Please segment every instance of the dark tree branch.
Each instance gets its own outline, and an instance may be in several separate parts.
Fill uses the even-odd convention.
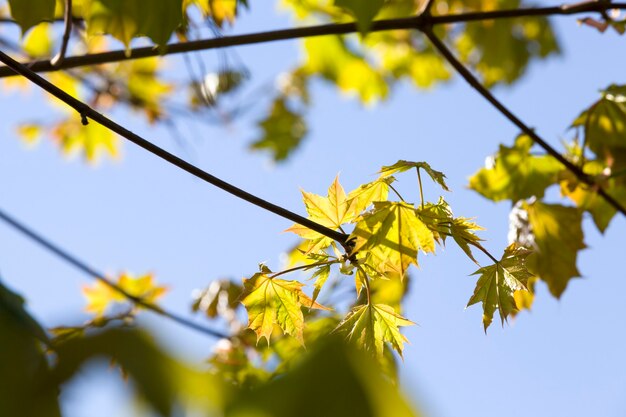
[[[61,67],[64,61],[71,35],[73,18],[72,17],[72,0],[65,0],[64,20],[65,24],[62,40],[61,46],[59,51],[57,55],[50,60],[50,65],[55,68]]]
[[[32,71],[24,65],[16,61],[0,50],[0,61],[15,71],[74,109],[81,115],[83,125],[87,124],[89,118],[132,142],[149,152],[193,175],[239,198],[273,213],[309,228],[340,243],[345,246],[348,237],[346,234],[335,231],[301,216],[284,208],[257,197],[218,178],[157,146],[147,140],[123,127],[62,90]]]
[[[102,282],[123,296],[134,304],[142,307],[164,317],[166,317],[186,327],[212,337],[223,338],[230,338],[230,336],[219,331],[201,325],[146,301],[142,297],[137,297],[129,293],[87,264],[63,249],[53,243],[0,209],[0,219],[13,228],[37,243],[55,255],[85,274],[91,278]]]
[[[433,33],[431,29],[427,28],[422,31],[426,35],[433,45],[466,81],[472,87],[485,99],[503,115],[549,154],[557,160],[575,175],[582,182],[591,186],[591,188],[613,207],[626,217],[626,209],[579,167],[568,160],[516,116],[497,99],[487,88],[483,86],[473,74],[462,64],[439,38]]]
[[[185,53],[195,51],[215,49],[246,45],[327,35],[344,35],[358,32],[355,23],[340,23],[288,29],[232,36],[169,44],[162,50],[155,47],[145,47],[92,54],[68,57],[64,60],[63,64],[54,67],[49,60],[39,60],[25,63],[33,72],[47,72],[71,68],[109,63],[156,56]],[[433,16],[427,14],[413,17],[382,20],[373,22],[370,32],[407,29],[422,29],[435,25],[523,17],[562,15],[567,15],[596,12],[600,12],[612,9],[619,9],[626,10],[626,3],[612,3],[593,1],[587,1],[582,3],[550,7],[500,10]],[[6,67],[0,67],[0,78],[16,75],[11,69]]]

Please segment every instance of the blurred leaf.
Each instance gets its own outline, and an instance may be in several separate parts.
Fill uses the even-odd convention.
[[[529,268],[547,284],[550,291],[557,298],[561,296],[571,279],[580,275],[576,265],[578,251],[587,247],[583,242],[583,232],[581,227],[582,213],[580,209],[554,204],[545,204],[537,201],[533,203],[526,203],[522,206],[528,213],[528,219],[533,242],[533,254],[528,261]]]
[[[319,345],[305,356],[301,363],[291,371],[252,391],[243,390],[230,401],[225,413],[227,417],[261,416],[284,417],[298,416],[303,417],[344,417],[348,416],[371,417],[407,417],[416,416],[395,385],[381,373],[380,369],[372,359],[336,340]]]
[[[534,275],[528,270],[526,259],[531,252],[514,244],[505,249],[504,254],[500,261],[492,265],[481,268],[471,275],[480,275],[474,293],[468,302],[468,307],[482,301],[483,309],[483,321],[485,332],[491,323],[496,309],[498,310],[503,325],[509,316],[518,310],[514,295],[517,291],[528,291],[528,280]]]
[[[405,326],[414,325],[414,323],[397,314],[393,308],[387,305],[381,304],[367,304],[354,307],[336,328],[335,332],[347,334],[347,339],[367,351],[380,357],[383,355],[384,343],[387,342],[402,356],[404,344],[407,340],[405,336],[400,333],[399,326]]]
[[[350,236],[356,241],[353,253],[366,250],[371,256],[375,269],[382,273],[390,271],[404,276],[410,264],[417,264],[417,252],[420,248],[424,253],[435,252],[433,232],[419,219],[413,206],[403,202],[375,202],[373,210],[362,215],[356,224],[355,228]]]
[[[42,381],[46,380],[48,373],[48,365],[46,357],[41,346],[41,341],[48,343],[48,337],[39,323],[25,310],[23,298],[6,287],[0,281],[0,347],[0,411],[3,416],[45,416],[55,417],[60,415],[56,392],[42,395],[41,388]]]
[[[526,71],[531,60],[535,58],[543,58],[559,53],[558,42],[549,22],[546,18],[539,17],[531,19],[524,18],[500,19],[466,23],[465,28],[456,39],[457,48],[463,61],[474,66],[482,76],[483,82],[488,86],[503,83],[509,84],[520,78]],[[464,2],[457,0],[453,2],[468,7],[474,10],[515,9],[520,8],[521,0],[484,0]]]
[[[384,4],[384,0],[369,0],[364,2],[357,0],[334,0],[334,4],[347,10],[356,18],[357,26],[363,36],[367,34],[372,22]]]
[[[159,69],[160,61],[156,58],[147,58],[143,59],[138,59],[119,64],[115,70],[115,76],[122,80],[122,85],[126,86],[129,102],[134,108],[146,113],[147,118],[149,122],[153,123],[162,118],[164,102],[168,94],[173,91],[173,85],[165,82],[159,78]]]
[[[201,291],[195,298],[191,309],[195,312],[200,311],[205,313],[210,318],[214,318],[220,316],[224,317],[227,314],[234,314],[234,310],[240,305],[239,300],[243,291],[242,287],[229,280],[215,280],[205,289]]]
[[[156,44],[162,46],[166,44],[173,32],[182,22],[182,0],[154,0],[150,2],[149,13],[143,0],[91,0],[83,5],[84,16],[86,21],[88,35],[110,34],[122,42],[129,48],[131,39],[138,36],[147,36]]]
[[[50,24],[46,23],[41,23],[36,26],[30,31],[28,32],[23,41],[23,48],[25,53],[32,57],[37,58],[48,57],[52,54],[54,45],[53,40],[53,32]]]
[[[582,112],[572,124],[572,127],[577,127],[583,130],[584,134],[584,143],[597,155],[606,159],[611,159],[618,149],[626,149],[626,86],[612,85],[602,92],[602,98],[586,110]]]
[[[539,156],[532,155],[530,151],[533,144],[532,140],[526,135],[521,135],[516,138],[514,146],[510,148],[500,144],[500,150],[494,157],[493,162],[488,162],[486,167],[481,169],[469,179],[469,187],[489,199],[496,201],[509,199],[514,202],[534,196],[538,198],[542,198],[547,187],[557,182],[557,176],[564,168],[559,162],[549,155]]]
[[[66,155],[70,155],[82,151],[87,161],[91,163],[97,162],[102,151],[106,152],[110,157],[117,158],[119,155],[119,138],[109,129],[95,122],[90,122],[87,126],[82,125],[79,118],[74,115],[55,126],[52,133],[56,140],[58,140],[62,150]]]
[[[18,125],[17,130],[18,135],[29,145],[33,145],[37,143],[43,133],[43,128],[41,125],[34,123],[29,123],[23,124]]]
[[[248,327],[257,333],[257,342],[263,336],[269,344],[274,325],[278,324],[284,333],[292,336],[302,344],[303,338],[304,318],[301,309],[302,305],[310,308],[327,309],[310,299],[302,290],[303,283],[295,281],[288,281],[270,277],[265,273],[257,273],[249,279],[244,279],[244,291],[241,297],[243,303],[247,310],[249,318]]]
[[[259,122],[258,125],[262,131],[262,137],[251,144],[251,149],[256,149],[267,150],[272,153],[273,158],[277,162],[285,160],[300,144],[303,138],[307,133],[307,128],[303,118],[300,114],[290,109],[285,98],[280,96],[273,102],[271,110],[267,118]]]
[[[370,104],[385,98],[388,93],[388,86],[380,72],[372,68],[364,58],[349,50],[344,40],[338,36],[326,36],[314,38],[308,38],[303,41],[306,53],[306,62],[302,68],[305,73],[312,75],[319,75],[325,79],[336,84],[342,91],[358,95],[363,103]]]
[[[18,23],[22,31],[22,36],[26,33],[28,29],[45,20],[51,21],[54,18],[55,0],[10,0],[8,1],[11,11],[11,15]]]
[[[128,273],[122,273],[116,282],[117,286],[133,296],[139,298],[148,303],[154,304],[158,299],[162,297],[168,288],[157,285],[152,274],[146,274],[142,276],[135,277]],[[86,311],[90,312],[98,316],[102,316],[110,305],[114,303],[127,302],[131,302],[126,297],[102,281],[98,280],[91,286],[83,286],[83,293],[87,300]],[[138,309],[142,306],[136,306]]]
[[[396,173],[401,173],[413,168],[417,170],[423,169],[431,178],[435,182],[441,186],[446,191],[450,191],[445,182],[445,176],[442,172],[432,169],[428,163],[424,162],[415,162],[400,160],[390,166],[383,166],[380,171],[381,177],[384,178],[388,177]]]

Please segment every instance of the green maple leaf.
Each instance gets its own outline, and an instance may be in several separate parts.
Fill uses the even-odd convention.
[[[390,166],[383,166],[380,171],[381,177],[387,177],[395,173],[404,172],[415,167],[416,170],[423,169],[431,178],[435,182],[441,186],[445,191],[450,191],[445,181],[445,176],[442,172],[432,169],[428,163],[424,162],[415,162],[400,160]]]
[[[363,185],[349,193],[347,199],[353,201],[353,209],[355,214],[360,213],[369,207],[374,202],[387,200],[390,186],[395,180],[395,178],[389,175],[388,177],[379,179]]]
[[[285,97],[279,96],[273,103],[269,115],[263,120],[258,123],[263,135],[250,145],[252,149],[259,150],[266,150],[271,152],[275,162],[284,161],[299,145],[304,137],[307,133],[307,128],[302,115],[290,109]]]
[[[273,278],[267,275],[266,271],[254,275],[249,279],[243,279],[244,289],[242,295],[242,303],[246,308],[249,318],[248,327],[257,333],[257,341],[264,336],[268,344],[275,325],[279,326],[285,334],[291,335],[303,344],[303,337],[304,319],[301,307],[305,306],[310,308],[327,309],[327,308],[315,302],[302,292],[303,283],[295,281],[289,281]]]
[[[542,198],[546,188],[557,181],[558,173],[563,170],[563,166],[551,156],[535,156],[530,153],[533,143],[532,139],[525,135],[521,135],[516,138],[515,143],[511,148],[501,145],[499,152],[495,155],[493,163],[480,170],[469,179],[469,187],[489,199],[496,201],[509,199],[513,202],[532,197]]]
[[[359,0],[335,0],[334,4],[347,10],[357,19],[357,26],[362,35],[366,35],[374,19],[384,4],[384,0],[369,0],[365,1]]]
[[[474,292],[467,305],[468,307],[479,302],[483,303],[483,322],[485,331],[492,322],[494,313],[498,309],[502,324],[513,313],[518,311],[514,295],[518,291],[528,291],[528,281],[533,275],[526,266],[526,259],[531,252],[526,249],[513,244],[506,249],[500,261],[492,265],[481,268],[471,275],[480,275]]]
[[[626,86],[612,85],[602,92],[602,98],[586,110],[582,112],[572,124],[572,127],[578,127],[583,130],[585,138],[585,143],[596,155],[608,158],[612,156],[618,149],[626,149]]]
[[[384,343],[389,342],[394,350],[395,350],[402,356],[404,344],[407,340],[405,336],[400,333],[399,326],[405,326],[414,325],[413,322],[397,314],[393,308],[387,305],[381,304],[368,304],[354,307],[336,328],[334,332],[343,333],[347,333],[347,339],[356,343],[367,351],[371,352],[380,357],[383,355]]]
[[[356,225],[350,237],[356,240],[353,252],[366,251],[370,256],[370,264],[381,273],[394,272],[404,276],[410,264],[417,264],[417,253],[418,249],[426,253],[435,251],[433,233],[419,218],[414,207],[404,202],[375,202],[373,210],[361,216]]]
[[[28,29],[43,21],[52,21],[54,16],[56,0],[9,0],[9,4],[12,18],[19,24],[22,31],[22,35],[24,35]]]
[[[122,42],[129,48],[131,39],[140,36],[148,36],[155,44],[163,46],[167,43],[173,32],[182,22],[182,0],[153,0],[149,2],[149,13],[146,9],[147,5],[145,1],[139,0],[91,0],[82,5],[88,35],[109,34]]]
[[[546,204],[538,202],[523,204],[523,208],[528,212],[528,219],[532,236],[534,253],[529,260],[529,268],[547,283],[550,291],[556,297],[560,297],[572,278],[580,276],[576,263],[578,251],[586,247],[583,241],[583,232],[581,227],[582,213],[581,209],[554,204]]]
[[[327,197],[303,191],[303,200],[310,220],[333,229],[339,229],[341,225],[353,221],[357,214],[353,208],[355,201],[347,197],[343,188],[337,176],[329,188]],[[297,233],[300,237],[312,241],[305,251],[307,253],[318,252],[327,248],[332,243],[332,239],[299,224],[295,224],[285,231]]]
[[[428,203],[416,210],[419,217],[433,233],[435,240],[440,243],[445,244],[446,237],[451,236],[458,245],[470,259],[477,263],[471,251],[470,245],[478,246],[482,239],[475,235],[473,231],[484,230],[483,228],[475,223],[470,219],[461,217],[455,218],[447,202],[442,197],[437,204]]]

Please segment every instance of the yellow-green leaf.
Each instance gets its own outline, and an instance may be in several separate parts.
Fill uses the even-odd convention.
[[[513,244],[506,249],[500,261],[492,265],[481,268],[471,275],[479,275],[475,290],[467,305],[468,307],[479,302],[483,303],[483,322],[485,331],[491,323],[496,309],[498,309],[502,324],[509,316],[518,310],[514,295],[517,291],[528,291],[528,280],[534,275],[527,269],[526,260],[531,251]]]
[[[389,190],[389,185],[395,181],[394,177],[390,176],[385,178],[380,178],[372,182],[362,185],[349,193],[347,199],[352,201],[352,210],[357,215],[369,207],[373,202],[387,201]]]
[[[92,121],[88,125],[84,126],[81,124],[80,119],[75,116],[70,116],[72,117],[62,122],[55,127],[53,131],[53,135],[59,142],[63,152],[69,155],[82,151],[88,162],[96,163],[101,152],[105,152],[110,156],[114,158],[118,157],[119,153],[119,138],[108,129],[99,124]]]
[[[9,0],[9,4],[11,11],[11,15],[18,23],[22,31],[22,34],[25,34],[27,30],[39,23],[46,20],[50,21],[54,18],[55,4],[55,0]]]
[[[347,334],[347,339],[354,342],[363,349],[381,357],[383,353],[385,341],[390,343],[392,348],[402,356],[404,344],[407,340],[405,336],[400,333],[399,327],[404,326],[414,325],[413,322],[397,314],[393,308],[387,305],[381,304],[370,304],[355,306],[342,321],[335,330],[335,332]]]
[[[513,202],[534,196],[538,198],[543,197],[546,188],[557,181],[557,174],[563,170],[563,166],[551,156],[535,156],[530,153],[533,142],[527,135],[519,135],[511,148],[501,145],[498,153],[492,159],[488,159],[487,165],[470,178],[469,187],[485,197],[494,201],[509,199]]]
[[[288,281],[270,277],[265,273],[257,273],[249,279],[243,279],[244,289],[242,296],[242,302],[247,310],[249,318],[248,327],[257,333],[257,341],[264,336],[268,344],[275,325],[279,326],[285,334],[289,334],[303,344],[304,317],[301,309],[303,305],[310,308],[326,309],[311,299],[302,292],[302,283],[295,281]]]
[[[123,273],[117,278],[116,285],[131,295],[141,299],[146,302],[153,304],[167,292],[167,287],[157,285],[152,274],[147,274],[142,276],[136,277],[128,273]],[[103,315],[111,304],[129,302],[126,297],[102,281],[96,281],[92,286],[83,286],[83,294],[87,300],[87,305],[85,310],[94,314],[99,317]]]
[[[417,265],[417,251],[421,250],[426,253],[435,251],[433,232],[420,220],[413,206],[404,202],[375,202],[373,210],[361,216],[350,236],[355,239],[355,246],[353,252],[365,251],[369,253],[371,265],[381,273],[394,272],[404,276],[411,263]]]
[[[445,182],[445,176],[442,172],[432,169],[428,163],[424,162],[415,162],[400,160],[390,166],[383,166],[379,172],[382,178],[388,177],[396,173],[404,172],[415,167],[416,170],[422,169],[427,172],[431,179],[442,187],[445,191],[450,191]]]
[[[32,57],[38,58],[49,57],[52,53],[54,45],[53,40],[53,32],[50,24],[46,23],[41,23],[36,26],[30,31],[26,35],[23,42],[23,48],[25,53]]]
[[[580,275],[576,265],[578,251],[586,247],[583,241],[583,232],[581,227],[582,217],[582,210],[572,207],[567,207],[556,204],[545,204],[537,201],[533,203],[526,203],[522,206],[528,213],[528,220],[534,244],[532,248],[534,252],[529,261],[529,266],[533,272],[546,282],[551,293],[556,297],[560,297],[571,279]]]

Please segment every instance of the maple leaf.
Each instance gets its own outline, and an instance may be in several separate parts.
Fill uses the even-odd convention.
[[[415,323],[397,314],[393,308],[384,304],[366,304],[354,307],[336,328],[333,332],[342,333],[347,333],[347,339],[356,343],[367,351],[371,352],[380,357],[383,355],[384,343],[389,342],[394,350],[395,350],[402,356],[404,344],[407,340],[405,336],[400,333],[399,326],[405,326],[414,325]]]
[[[461,217],[455,218],[447,202],[442,197],[437,204],[428,203],[423,206],[416,209],[418,216],[427,226],[433,233],[436,240],[440,243],[445,244],[446,237],[451,236],[458,245],[470,259],[477,263],[470,249],[470,245],[477,246],[482,239],[475,235],[473,231],[484,230],[482,227],[473,222],[469,219]]]
[[[329,188],[327,197],[325,197],[308,192],[302,191],[304,203],[310,220],[333,229],[339,229],[341,225],[353,221],[357,214],[352,210],[356,200],[348,198],[337,176]],[[310,245],[306,248],[306,253],[314,252],[318,252],[327,248],[332,243],[332,239],[299,224],[295,224],[286,231],[298,234],[303,238],[311,241]]]
[[[404,172],[415,167],[416,170],[423,169],[431,178],[435,182],[441,186],[445,191],[450,191],[445,181],[445,176],[442,172],[432,169],[428,163],[424,162],[415,162],[400,160],[390,166],[383,166],[379,172],[383,178],[394,174],[395,173]]]
[[[538,202],[523,204],[523,209],[527,211],[530,228],[532,235],[532,248],[534,253],[529,260],[529,268],[548,284],[549,291],[557,298],[562,295],[570,279],[580,276],[576,263],[578,251],[586,247],[583,241],[583,233],[581,225],[582,219],[582,210],[572,207],[568,207],[556,204],[546,204]]]
[[[19,25],[23,35],[32,27],[43,21],[51,21],[54,19],[55,5],[55,0],[30,0],[26,1],[22,0],[9,0],[11,15]]]
[[[390,176],[385,178],[381,178],[363,185],[349,193],[347,199],[352,202],[352,209],[355,214],[359,214],[370,206],[374,202],[387,200],[389,191],[389,185],[395,181],[394,177]]]
[[[252,329],[257,334],[257,341],[264,336],[269,345],[271,335],[275,325],[279,326],[285,334],[291,335],[303,345],[303,337],[304,319],[301,308],[303,305],[310,308],[327,309],[327,308],[315,302],[302,291],[303,284],[297,281],[289,281],[271,277],[267,274],[267,270],[256,274],[250,278],[243,280],[244,289],[241,297],[242,303],[246,308],[249,317],[248,328]]]
[[[547,155],[541,156],[535,156],[529,153],[534,141],[526,135],[521,135],[516,138],[514,146],[510,148],[501,144],[499,152],[494,156],[493,162],[489,162],[486,167],[481,169],[469,179],[469,187],[485,197],[494,201],[499,201],[509,199],[514,202],[534,196],[542,199],[546,188],[557,181],[557,174],[563,170],[563,166],[551,156]]]
[[[374,202],[374,210],[364,214],[358,221],[351,235],[355,240],[354,254],[360,251],[367,251],[371,258],[370,263],[381,273],[392,271],[404,276],[411,263],[417,265],[417,252],[419,248],[426,253],[435,251],[433,234],[417,215],[415,208],[411,205],[404,202]]]
[[[471,275],[480,275],[475,290],[468,303],[467,307],[479,302],[483,303],[483,321],[485,332],[491,323],[496,309],[498,309],[502,324],[510,315],[518,310],[514,295],[518,291],[528,291],[528,280],[534,275],[527,269],[526,260],[531,251],[513,244],[505,249],[504,254],[501,260],[492,265],[479,269]]]
[[[144,301],[152,304],[162,297],[167,290],[166,287],[156,285],[153,274],[146,274],[142,276],[135,277],[128,273],[122,273],[115,284],[127,293]],[[92,285],[83,287],[82,291],[87,300],[86,311],[93,313],[97,316],[102,316],[110,305],[114,303],[121,303],[129,301],[125,296],[114,289],[109,285],[99,280]],[[141,308],[141,306],[136,307]]]

